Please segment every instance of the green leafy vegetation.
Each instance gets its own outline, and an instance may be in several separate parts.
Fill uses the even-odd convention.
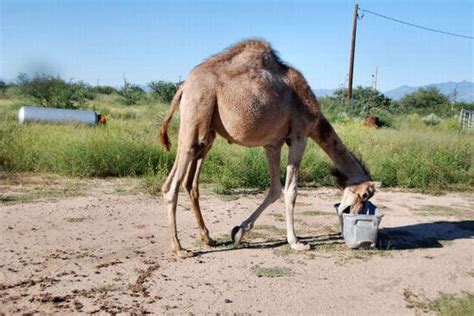
[[[165,103],[169,103],[173,100],[172,99],[176,92],[179,85],[171,82],[159,81],[153,81],[149,83],[149,84],[152,94],[158,101]]]
[[[34,103],[47,107],[64,108],[74,108],[84,106],[87,100],[93,99],[93,96],[88,85],[82,82],[67,82],[57,76],[38,74],[32,77],[31,77],[26,74],[20,74],[17,78],[19,91],[25,96],[31,98]]]
[[[433,300],[427,299],[424,295],[416,294],[410,289],[406,288],[403,293],[406,303],[407,308],[414,308],[422,310],[425,312],[435,312],[439,315],[444,316],[451,316],[474,315],[474,295],[470,293],[465,293],[462,295],[457,295],[441,293],[439,297]]]
[[[133,176],[142,178],[142,188],[153,193],[157,193],[174,160],[178,122],[176,114],[172,122],[170,133],[173,146],[171,152],[164,151],[157,141],[156,134],[168,107],[160,98],[170,100],[172,84],[155,82],[155,87],[169,87],[170,91],[156,98],[161,88],[147,92],[125,81],[124,87],[118,92],[112,87],[94,87],[82,86],[90,96],[79,101],[71,100],[73,106],[94,110],[109,117],[107,125],[94,127],[74,125],[28,124],[19,126],[16,122],[17,111],[23,105],[35,100],[54,100],[45,102],[52,105],[60,99],[44,97],[38,91],[48,95],[45,87],[68,87],[72,84],[55,77],[41,76],[8,85],[0,96],[0,169],[10,172],[44,172],[77,177],[116,177]],[[413,108],[422,108],[419,112],[403,112],[401,107],[375,90],[357,87],[354,91],[355,101],[355,110],[337,100],[344,91],[336,93],[335,97],[322,99],[322,108],[326,115],[331,118],[335,129],[348,147],[364,160],[375,181],[379,181],[385,187],[411,188],[430,192],[444,190],[470,190],[473,184],[472,162],[474,134],[460,130],[457,118],[441,111],[427,118],[422,116],[433,109],[423,105],[412,105],[436,91],[432,90],[425,91],[413,98],[416,102],[401,101],[407,111]],[[238,188],[265,190],[269,185],[268,167],[263,149],[229,145],[225,140],[217,138],[205,161],[201,180],[205,183],[212,183],[218,193],[229,193]],[[332,186],[336,183],[330,174],[332,163],[325,154],[314,142],[310,141],[300,168],[300,183],[307,186]],[[370,114],[385,113],[389,128],[376,129],[364,127],[362,119],[367,110]],[[286,173],[287,150],[285,145],[282,155],[281,176],[283,182]],[[26,93],[29,84],[34,92]],[[447,99],[433,98],[443,102]]]
[[[294,275],[294,273],[291,269],[284,267],[272,267],[268,268],[259,266],[258,265],[251,268],[254,274],[258,277],[276,278],[281,277],[288,277]]]
[[[128,105],[133,105],[138,104],[140,100],[144,98],[145,94],[145,92],[140,86],[133,84],[129,82],[124,78],[124,84],[120,90],[118,92],[123,98],[123,104]]]

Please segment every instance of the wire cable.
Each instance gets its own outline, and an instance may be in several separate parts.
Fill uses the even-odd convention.
[[[453,33],[440,30],[434,29],[427,27],[418,25],[400,20],[383,15],[372,11],[360,8],[360,10],[366,13],[372,14],[377,16],[403,24],[414,27],[434,32],[452,36],[465,38],[470,39],[474,39],[474,37],[466,35],[458,34]]]

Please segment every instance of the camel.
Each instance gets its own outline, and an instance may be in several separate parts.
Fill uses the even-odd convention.
[[[327,154],[335,165],[337,179],[343,189],[342,201],[337,212],[341,213],[349,207],[353,212],[358,213],[364,204],[376,192],[365,167],[346,147],[321,112],[316,98],[302,74],[281,60],[268,42],[261,40],[246,40],[236,44],[223,52],[209,58],[195,67],[182,85],[178,88],[160,130],[160,141],[168,151],[171,145],[167,132],[171,118],[179,105],[180,121],[177,152],[174,164],[162,187],[162,194],[167,206],[172,250],[180,257],[194,256],[193,252],[183,249],[177,236],[176,209],[180,184],[189,195],[203,241],[210,246],[217,244],[210,236],[201,213],[199,202],[199,177],[204,160],[218,134],[229,142],[248,147],[262,146],[265,151],[270,173],[270,187],[263,201],[252,214],[239,225],[232,229],[231,236],[235,246],[239,245],[244,235],[251,230],[256,220],[267,207],[282,195],[279,166],[282,146],[286,143],[289,148],[286,182],[283,190],[286,212],[287,241],[293,250],[307,250],[310,246],[298,240],[294,227],[294,211],[297,194],[298,170],[308,138],[313,139]]]

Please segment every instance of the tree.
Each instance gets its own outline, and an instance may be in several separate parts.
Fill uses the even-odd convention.
[[[353,98],[349,104],[343,104],[344,111],[350,114],[358,116],[365,116],[371,114],[374,109],[382,109],[387,110],[390,108],[391,100],[379,91],[370,87],[366,87],[358,86],[353,91]],[[336,90],[331,98],[334,101],[339,101],[338,103],[342,104],[346,98],[347,94],[347,89],[343,88]]]
[[[434,87],[428,87],[426,88],[421,88],[414,92],[410,94],[405,95],[398,103],[400,110],[406,113],[410,112],[414,112],[418,113],[422,115],[426,115],[432,113],[438,114],[443,116],[451,114],[451,110],[450,103],[448,97],[442,94],[438,88]]]
[[[153,95],[160,101],[166,103],[170,103],[178,88],[179,84],[174,83],[170,82],[160,81],[153,81],[149,83],[149,86],[151,90]]]
[[[47,107],[68,108],[74,108],[80,105],[84,105],[87,100],[93,98],[93,96],[90,92],[90,87],[82,82],[67,82],[58,76],[54,76],[43,74],[35,74],[35,76],[31,78],[26,74],[22,73],[17,77],[18,86],[22,94],[33,99],[33,101]]]
[[[125,106],[126,105],[134,105],[138,103],[143,97],[145,93],[143,89],[137,85],[129,83],[124,77],[124,84],[122,88],[120,89],[119,93],[124,99]]]
[[[108,86],[96,86],[92,88],[92,91],[95,93],[103,94],[108,95],[115,93],[117,93],[117,91],[114,87]]]

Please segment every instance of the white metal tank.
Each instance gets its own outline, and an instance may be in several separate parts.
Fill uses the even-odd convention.
[[[18,115],[18,122],[21,124],[29,122],[38,122],[61,123],[65,123],[69,122],[76,123],[81,123],[91,125],[95,125],[99,123],[100,119],[100,115],[93,111],[76,110],[53,108],[36,107],[28,106],[24,106],[20,108]]]

